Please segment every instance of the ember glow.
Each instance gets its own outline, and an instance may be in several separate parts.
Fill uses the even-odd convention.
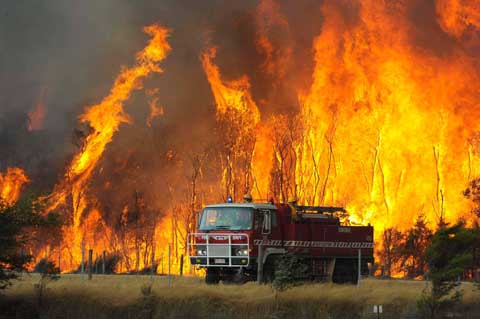
[[[25,173],[22,169],[13,167],[6,170],[5,174],[0,173],[0,200],[4,201],[8,205],[12,205],[20,198],[21,190],[23,185],[29,182],[29,179]]]

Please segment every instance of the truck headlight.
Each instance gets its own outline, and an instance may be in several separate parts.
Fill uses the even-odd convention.
[[[207,251],[205,247],[203,246],[197,246],[195,251],[197,256],[205,256],[207,255]]]
[[[236,256],[248,256],[249,252],[248,248],[234,248],[233,255]]]
[[[243,250],[239,250],[237,253],[237,255],[242,256],[248,256],[249,251],[247,250],[249,249],[241,249]]]

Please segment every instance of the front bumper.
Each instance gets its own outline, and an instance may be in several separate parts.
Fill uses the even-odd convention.
[[[191,265],[196,265],[204,267],[246,267],[250,265],[249,246],[249,237],[247,234],[239,233],[194,233],[188,235],[188,251]],[[235,254],[239,250],[245,251],[242,254]]]
[[[216,258],[201,256],[190,256],[190,261],[191,265],[206,266],[217,266],[226,267],[230,266],[234,267],[243,266],[249,266],[249,260],[248,256],[236,257],[214,257]]]

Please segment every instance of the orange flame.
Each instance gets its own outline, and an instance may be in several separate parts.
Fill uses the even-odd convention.
[[[462,36],[469,28],[478,29],[480,28],[480,3],[476,0],[436,0],[436,7],[438,15],[438,20],[440,25],[444,31],[456,37]]]
[[[47,88],[43,88],[41,93],[36,104],[35,105],[32,111],[28,113],[29,120],[30,120],[28,128],[29,131],[38,130],[42,128],[46,110],[45,105],[45,99],[47,92]]]
[[[149,103],[150,113],[147,119],[146,123],[148,127],[151,127],[153,119],[157,118],[155,117],[160,117],[164,115],[164,110],[162,106],[158,105],[159,101],[159,97],[154,97]]]
[[[29,182],[28,178],[23,170],[19,168],[7,168],[5,175],[0,174],[0,200],[4,201],[7,205],[11,205],[15,203],[18,199],[20,195],[21,189],[24,184]]]
[[[309,176],[309,179],[297,180],[297,184],[303,191],[301,201],[306,203],[345,205],[350,213],[350,222],[360,224],[372,223],[375,227],[377,241],[382,239],[380,234],[386,226],[402,230],[411,227],[416,217],[421,213],[425,214],[432,227],[440,221],[453,221],[463,216],[471,219],[469,204],[462,194],[469,180],[478,176],[480,170],[477,146],[469,142],[480,126],[470,120],[477,116],[478,89],[479,77],[468,70],[474,68],[469,59],[460,52],[448,61],[428,55],[413,48],[406,37],[408,30],[404,24],[394,22],[402,16],[401,10],[394,16],[386,4],[380,5],[374,1],[362,1],[359,12],[361,23],[347,27],[346,18],[335,3],[326,2],[323,7],[325,22],[321,33],[314,41],[315,59],[312,84],[307,94],[300,94],[301,112],[305,130],[297,156],[302,159],[297,168],[297,176]]]
[[[288,64],[291,59],[292,49],[287,45],[276,45],[268,35],[272,33],[272,29],[283,36],[277,37],[284,42],[289,40],[290,31],[288,22],[285,16],[281,14],[279,6],[274,0],[261,0],[256,11],[256,20],[258,29],[258,33],[256,39],[256,43],[257,51],[264,56],[264,62],[261,66],[263,70],[266,74],[274,77],[274,81],[281,81],[287,74],[287,68]],[[280,40],[276,39],[276,43]]]
[[[212,92],[214,96],[218,115],[225,115],[225,113],[235,110],[238,113],[246,115],[248,120],[247,125],[256,125],[260,119],[260,113],[256,104],[249,91],[250,85],[248,77],[244,76],[235,81],[222,81],[219,69],[212,61],[216,55],[216,48],[211,48],[203,53],[202,58],[203,67],[211,87]]]
[[[238,132],[229,137],[232,140],[227,142],[230,146],[229,154],[226,154],[222,179],[222,183],[227,189],[227,195],[237,197],[245,192],[253,192],[257,198],[267,195],[263,190],[267,188],[269,177],[267,173],[271,167],[271,161],[267,160],[271,158],[272,150],[267,126],[260,126],[260,112],[250,93],[250,84],[247,76],[243,76],[237,80],[231,81],[223,81],[219,69],[212,61],[216,54],[216,48],[210,48],[201,57],[203,66],[214,97],[218,119],[226,121],[228,125]],[[241,183],[239,193],[235,183]],[[244,170],[244,174],[238,174],[239,168]]]

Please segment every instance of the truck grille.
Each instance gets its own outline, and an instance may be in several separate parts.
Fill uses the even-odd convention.
[[[209,248],[208,255],[211,256],[225,256],[225,257],[229,256],[229,245],[210,245]]]
[[[248,234],[242,233],[192,233],[188,235],[187,246],[191,264],[200,266],[201,267],[246,267],[250,265],[250,255],[248,251],[250,240]],[[231,254],[235,252],[235,256]]]

